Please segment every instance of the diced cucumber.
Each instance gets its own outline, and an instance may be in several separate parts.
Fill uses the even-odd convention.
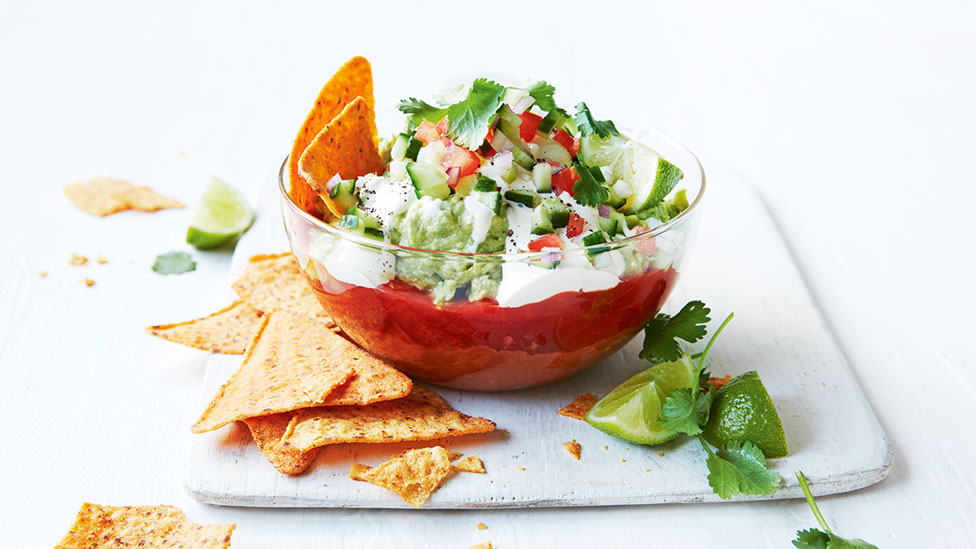
[[[339,224],[340,227],[356,231],[358,231],[362,228],[363,224],[359,217],[355,215],[345,214],[341,216]]]
[[[475,184],[474,189],[475,191],[484,192],[490,192],[497,191],[498,187],[495,181],[488,177],[479,175]]]
[[[448,178],[447,174],[439,166],[432,164],[426,164],[411,162],[405,167],[413,184],[415,191],[417,197],[427,196],[444,199],[450,196],[451,190],[447,184]]]
[[[554,228],[559,228],[566,227],[568,224],[570,216],[570,212],[567,206],[558,199],[553,197],[544,198],[544,205],[549,209],[550,219]]]
[[[563,129],[573,137],[578,137],[579,131],[577,126],[575,122],[572,117],[565,117],[563,124]]]
[[[582,242],[583,246],[590,246],[608,242],[606,235],[602,231],[597,231],[589,234],[583,237]]]
[[[624,217],[628,228],[632,229],[637,226],[643,225],[643,221],[636,215],[628,215]]]
[[[506,200],[513,202],[532,208],[534,208],[540,204],[541,199],[536,193],[526,190],[510,190],[505,192],[504,196]]]
[[[619,208],[626,204],[627,199],[619,196],[612,186],[608,187],[609,191],[609,196],[607,202],[609,205],[615,209]]]
[[[549,234],[554,232],[554,228],[550,218],[550,212],[546,205],[540,204],[533,209],[531,220],[531,234],[542,235]]]
[[[476,190],[471,193],[471,195],[484,204],[497,215],[501,215],[501,194],[496,191],[485,192]]]
[[[382,229],[378,228],[370,227],[366,227],[363,234],[368,237],[376,240],[383,241],[384,239],[384,233]]]
[[[564,119],[561,113],[554,109],[547,114],[540,123],[537,130],[542,133],[547,134],[555,127],[562,124]]]
[[[405,133],[401,133],[395,137],[391,150],[391,159],[397,161],[404,161],[406,151],[410,142],[411,136]]]
[[[613,217],[599,217],[599,224],[602,231],[609,235],[615,235],[617,232],[618,224],[618,220]]]
[[[404,154],[404,158],[416,161],[420,150],[423,146],[423,142],[415,137],[410,136],[409,142],[406,149]]]
[[[551,180],[552,174],[552,166],[547,163],[538,163],[532,169],[532,176],[535,187],[538,192],[551,192],[552,190]]]
[[[531,170],[535,164],[535,159],[530,153],[524,150],[520,146],[516,146],[513,150],[513,159],[514,163],[527,170]]]
[[[550,139],[538,139],[534,142],[537,146],[535,151],[535,155],[539,160],[550,161],[557,163],[563,166],[570,166],[573,162],[570,153],[560,144]]]
[[[502,178],[506,183],[511,184],[517,177],[516,164],[512,164],[502,175]]]
[[[462,197],[469,195],[474,189],[478,177],[474,175],[469,175],[464,177],[460,178],[455,188],[455,193]]]
[[[625,216],[621,213],[617,211],[611,211],[610,218],[616,221],[616,234],[623,234],[626,224],[626,220]]]
[[[519,131],[521,123],[521,118],[504,103],[498,111],[498,120],[497,129],[503,133],[510,140],[517,144],[523,143]]]
[[[329,193],[330,198],[334,201],[340,211],[344,211],[348,208],[352,207],[357,201],[355,194],[355,180],[351,179],[340,181],[333,186]]]

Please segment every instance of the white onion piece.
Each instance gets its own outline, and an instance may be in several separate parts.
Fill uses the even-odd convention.
[[[326,191],[331,192],[335,185],[342,181],[342,179],[337,172],[326,184]]]
[[[517,114],[521,114],[527,110],[535,101],[531,96],[525,96],[511,106],[513,112]]]

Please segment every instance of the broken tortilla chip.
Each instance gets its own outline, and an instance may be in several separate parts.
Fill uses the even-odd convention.
[[[251,257],[248,265],[242,274],[232,285],[234,291],[253,308],[266,313],[279,310],[287,310],[323,319],[331,326],[335,325],[323,309],[305,279],[300,269],[296,258],[290,252],[281,254],[257,255]]]
[[[322,198],[335,216],[341,216],[344,211],[330,196],[327,184],[337,173],[341,179],[351,179],[370,173],[380,173],[386,168],[377,149],[376,141],[370,132],[374,131],[372,107],[361,96],[346,106],[340,114],[321,131],[309,145],[299,159],[298,168],[299,172],[304,179]]]
[[[200,433],[217,429],[236,420],[294,410],[322,404],[333,391],[354,376],[356,361],[364,360],[363,355],[375,360],[330,330],[326,324],[303,315],[286,311],[276,311],[265,315],[253,342],[247,350],[240,368],[220,389],[193,428],[193,432]],[[357,349],[358,353],[350,352],[349,348]]]
[[[482,461],[476,456],[472,455],[458,461],[454,465],[455,470],[462,472],[486,474]]]
[[[584,420],[585,415],[598,400],[591,394],[587,393],[577,396],[571,403],[559,410],[558,414],[568,417],[580,420]]]
[[[406,451],[375,468],[355,463],[350,469],[350,479],[368,482],[396,493],[406,502],[415,508],[419,508],[429,499],[431,495],[452,472],[449,451],[441,446],[437,446]]]
[[[312,141],[344,108],[358,97],[362,97],[369,110],[369,132],[375,147],[377,136],[375,122],[372,74],[369,62],[364,57],[354,57],[343,65],[321,89],[294,142],[288,162],[288,173],[290,185],[290,195],[296,204],[311,215],[324,219],[331,214],[318,194],[299,173],[298,168],[299,159]]]
[[[406,397],[365,406],[325,406],[300,410],[289,425],[284,439],[302,451],[329,444],[344,443],[380,443],[427,440],[494,431],[495,423],[484,418],[468,416],[455,410],[441,397],[428,389],[414,384],[411,393]]]
[[[273,466],[280,472],[284,474],[295,475],[304,472],[313,461],[319,452],[318,448],[303,452],[281,440],[294,413],[288,412],[245,419],[244,422],[249,429],[253,438],[261,451]]]
[[[216,353],[231,354],[243,354],[248,344],[252,341],[260,326],[262,313],[239,300],[224,309],[203,318],[173,324],[153,326],[146,329],[146,333],[177,343],[194,348]]]
[[[83,210],[96,216],[104,216],[124,210],[133,209],[144,211],[155,211],[167,208],[184,208],[183,203],[160,194],[147,187],[141,186],[135,186],[123,180],[108,178],[96,178],[90,180],[74,183],[65,187],[64,191],[70,200]]]
[[[70,530],[56,547],[60,549],[126,547],[190,547],[204,549],[229,548],[232,533],[237,526],[232,523],[203,526],[190,522],[181,510],[173,506],[151,506],[117,507],[83,503]]]
[[[354,366],[355,372],[354,376],[328,396],[322,406],[334,406],[361,405],[403,398],[410,394],[413,386],[412,381],[404,374],[390,365],[373,357],[353,344],[347,342],[348,347],[342,347],[344,352],[350,356],[361,355]],[[336,336],[346,342],[346,340],[337,334]]]
[[[580,460],[581,452],[581,445],[574,439],[563,443],[564,448],[571,454],[571,456],[577,460]]]

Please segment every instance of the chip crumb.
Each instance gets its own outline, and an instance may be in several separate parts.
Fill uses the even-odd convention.
[[[727,375],[723,377],[711,377],[705,382],[709,385],[714,389],[718,390],[731,381],[732,377],[731,375]]]
[[[517,469],[520,471],[525,471],[525,467],[520,466],[516,466],[516,470]]]
[[[453,468],[459,472],[463,472],[484,474],[486,473],[482,461],[477,456],[471,455],[473,456],[468,456],[454,464]]]
[[[624,462],[625,464],[626,460],[625,458],[621,458],[621,462]]]
[[[451,474],[453,469],[450,462],[450,453],[445,447],[436,446],[405,451],[375,468],[360,464],[353,464],[350,470],[350,479],[367,482],[394,492],[414,508],[420,508],[439,487],[446,478]]]
[[[584,420],[584,416],[597,401],[597,399],[591,394],[587,393],[577,396],[572,402],[561,409],[557,412],[561,415],[579,420]]]
[[[489,542],[485,542],[474,545],[471,546],[470,549],[493,549],[493,547],[490,541]]]
[[[46,277],[48,276],[48,272],[44,270],[42,270],[38,272],[38,276],[42,278]]]
[[[91,287],[95,285],[95,280],[90,278],[86,278],[81,281],[88,287]]]
[[[87,264],[89,260],[86,256],[75,254],[71,254],[69,261],[69,265],[73,265],[78,266]]]
[[[645,469],[645,472],[649,472],[652,470],[648,469]]]
[[[96,262],[99,264],[103,265],[107,263],[108,263],[108,261],[102,254],[98,254],[96,257]]]
[[[608,446],[606,445],[604,445],[603,448],[604,450],[608,450]]]
[[[483,522],[479,522],[476,526],[477,529],[480,530],[486,530],[488,527]]]
[[[627,447],[626,446],[625,451],[629,451],[630,449],[631,448]]]
[[[570,441],[562,443],[564,447],[571,455],[571,456],[577,460],[580,460],[581,452],[581,445],[574,439]]]
[[[658,456],[660,457],[664,457],[664,452],[658,452]]]

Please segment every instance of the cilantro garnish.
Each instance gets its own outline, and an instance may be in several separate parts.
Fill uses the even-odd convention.
[[[554,99],[555,87],[544,81],[538,81],[526,90],[534,100],[536,106],[547,112],[557,111],[565,116],[565,111],[556,105]]]
[[[662,427],[691,436],[702,434],[702,427],[708,420],[711,405],[714,398],[715,391],[709,390],[702,392],[689,388],[673,391],[662,406]]]
[[[796,475],[809,506],[823,531],[812,528],[797,531],[797,538],[791,542],[799,549],[878,549],[875,545],[858,538],[851,540],[840,537],[833,533],[824,519],[811,493],[806,476],[799,470]]]
[[[473,82],[466,99],[454,104],[447,108],[447,135],[456,143],[471,150],[475,150],[480,147],[488,133],[492,120],[502,103],[505,87],[484,78],[479,78]]]
[[[444,117],[447,111],[447,107],[437,107],[429,104],[421,100],[411,97],[400,102],[398,109],[405,114],[409,115],[408,124],[410,131],[414,130],[424,119],[433,122],[437,122]]]
[[[608,120],[603,121],[599,121],[595,119],[587,106],[584,102],[580,102],[576,106],[577,111],[574,117],[574,120],[579,130],[583,136],[595,134],[601,137],[616,136],[620,135],[613,122]]]
[[[598,182],[591,171],[590,167],[582,164],[578,159],[574,161],[574,165],[576,172],[580,179],[575,182],[573,186],[573,192],[575,200],[583,205],[595,207],[606,202],[609,198],[609,190],[603,185]]]
[[[166,275],[173,274],[181,274],[196,270],[196,264],[188,253],[175,251],[159,255],[152,267],[152,270],[157,273]]]
[[[677,342],[676,337],[692,343],[704,337],[707,331],[706,324],[711,320],[708,315],[710,311],[702,301],[690,301],[678,313],[672,316],[665,314],[658,314],[644,327],[645,334],[643,348],[639,355],[643,359],[653,362],[676,360],[681,354],[681,350]],[[578,192],[574,186],[574,191]]]
[[[765,458],[761,450],[754,443],[747,441],[732,441],[723,448],[719,448],[716,454],[702,438],[698,437],[707,454],[708,481],[714,492],[723,499],[728,499],[732,496],[740,493],[769,495],[777,491],[782,481],[780,476],[767,468]]]

